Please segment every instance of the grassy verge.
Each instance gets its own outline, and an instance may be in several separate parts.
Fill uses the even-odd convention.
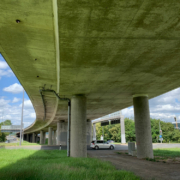
[[[166,148],[162,149],[156,149],[152,150],[154,151],[154,156],[159,156],[167,158],[171,158],[180,157],[180,148]]]
[[[0,143],[0,147],[3,146],[19,146],[19,142],[15,142],[17,143]],[[26,141],[23,141],[22,145],[24,146],[31,145],[38,145],[40,144],[34,143],[30,143]]]
[[[57,180],[55,179],[62,180],[93,180],[91,179],[98,180],[110,180],[108,179],[115,180],[119,179],[126,180],[138,180],[141,179],[133,174],[133,173],[125,171],[119,171],[114,168],[110,163],[101,161],[97,159],[89,158],[75,158],[67,157],[66,154],[67,152],[63,150],[61,151],[57,150],[43,151],[19,149],[14,150],[0,149],[0,180],[6,179],[10,180],[15,179],[22,180],[20,179],[33,180],[50,179]]]

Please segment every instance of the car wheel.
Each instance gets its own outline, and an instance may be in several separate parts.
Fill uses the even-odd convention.
[[[113,150],[114,148],[114,146],[110,146],[110,149]]]
[[[97,146],[95,146],[95,150],[98,150],[100,148]]]

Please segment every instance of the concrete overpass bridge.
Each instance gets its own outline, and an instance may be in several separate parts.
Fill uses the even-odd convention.
[[[122,144],[126,143],[125,134],[125,130],[124,117],[121,112],[122,111],[119,111],[112,113],[108,115],[102,117],[94,120],[92,121],[93,125],[93,140],[96,140],[96,123],[102,122],[101,123],[101,125],[103,125],[102,123],[105,123],[105,125],[112,124],[119,124],[120,122],[121,130],[121,143],[124,143]]]
[[[134,104],[137,147],[137,154],[138,158],[148,157],[153,158],[148,99],[155,97],[178,87],[180,82],[180,62],[179,58],[180,32],[180,1],[148,0],[142,0],[136,1],[132,0],[90,1],[38,0],[25,1],[21,0],[17,1],[3,0],[0,4],[0,52],[14,72],[26,91],[33,104],[36,114],[36,120],[32,125],[25,129],[26,134],[40,133],[42,138],[44,132],[50,132],[57,130],[58,143],[60,143],[60,133],[63,128],[66,129],[68,116],[68,110],[67,102],[61,101],[50,92],[43,92],[44,103],[38,90],[44,87],[47,89],[52,89],[61,96],[71,100],[71,156],[76,157],[87,157],[86,147],[87,136],[86,126],[91,127],[90,119],[91,120],[130,106]],[[46,109],[46,119],[43,118]]]

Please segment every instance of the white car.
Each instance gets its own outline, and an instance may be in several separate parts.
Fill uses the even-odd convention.
[[[96,150],[101,149],[108,149],[108,148],[112,150],[115,148],[115,145],[106,141],[100,140],[94,140],[93,142],[92,140],[90,147]]]

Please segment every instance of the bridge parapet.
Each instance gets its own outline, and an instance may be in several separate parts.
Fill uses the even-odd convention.
[[[20,132],[21,126],[22,125],[2,125],[1,128],[1,132]]]

